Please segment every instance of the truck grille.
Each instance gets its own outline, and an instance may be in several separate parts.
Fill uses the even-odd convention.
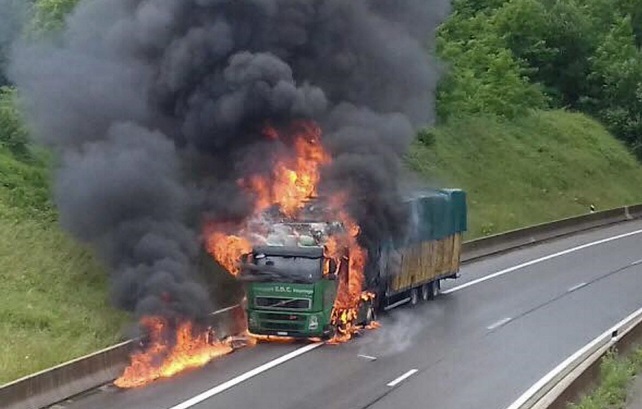
[[[261,324],[261,328],[266,330],[287,331],[300,331],[304,329],[304,325],[297,323],[273,322],[265,322]]]
[[[288,321],[305,321],[306,317],[301,315],[285,314],[263,313],[258,314],[259,319],[264,320]]]
[[[287,309],[310,309],[311,305],[311,299],[297,299],[276,297],[272,297],[256,296],[255,299],[255,306],[259,308]]]

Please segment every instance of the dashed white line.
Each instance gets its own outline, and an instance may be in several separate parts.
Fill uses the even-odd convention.
[[[443,294],[449,294],[504,275],[523,268],[571,253],[584,249],[609,242],[628,237],[642,233],[642,230],[635,230],[637,231],[630,232],[588,243],[542,257],[517,265],[513,266],[491,274],[471,281],[447,290],[442,291]]]
[[[582,288],[588,284],[586,282],[582,282],[572,287],[567,290],[568,293],[573,292],[581,288]]]
[[[357,356],[363,358],[373,361],[377,360],[377,357],[361,354],[360,354]]]
[[[498,328],[506,324],[512,320],[513,319],[508,317],[494,323],[487,327],[487,329],[492,331],[493,330]]]
[[[392,381],[387,384],[388,387],[393,387],[400,383],[411,376],[417,372],[418,372],[418,369],[412,369],[407,372]]]
[[[170,408],[171,409],[187,409],[226,390],[287,361],[297,357],[323,345],[323,343],[313,343],[297,349],[276,359],[262,365],[223,383],[192,398]]]
[[[305,346],[264,364],[204,392],[168,409],[187,409],[243,382],[268,370],[281,364],[297,357],[323,345],[323,343],[313,343]],[[548,260],[587,248],[612,241],[628,237],[642,233],[642,229],[631,232],[607,238],[575,247],[556,253],[526,262],[494,273],[447,290],[442,291],[443,294],[449,294],[498,277],[523,268]],[[390,387],[393,387],[419,371],[416,369],[412,369],[386,385]],[[505,324],[512,319],[508,318],[492,325],[488,328],[493,329]],[[375,357],[361,356],[367,359]],[[639,261],[632,264],[642,263],[642,260]],[[230,307],[221,311],[234,308]]]

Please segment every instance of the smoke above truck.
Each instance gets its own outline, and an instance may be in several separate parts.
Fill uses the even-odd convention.
[[[445,0],[80,0],[61,32],[44,41],[22,41],[14,46],[8,74],[18,87],[32,134],[55,153],[54,195],[62,226],[81,242],[91,245],[109,271],[113,304],[140,319],[142,330],[169,345],[159,356],[172,356],[186,322],[197,339],[207,315],[215,302],[196,278],[199,248],[206,247],[232,274],[239,274],[238,255],[250,251],[265,222],[256,217],[276,205],[282,214],[297,213],[300,202],[316,194],[334,197],[336,218],[346,226],[345,245],[354,249],[351,267],[357,276],[365,274],[368,250],[383,238],[402,236],[408,228],[408,215],[399,204],[403,171],[402,160],[418,128],[432,122],[439,67],[430,54],[435,29],[450,7]],[[355,287],[346,292],[345,306],[354,301]],[[164,371],[151,371],[151,380]]]

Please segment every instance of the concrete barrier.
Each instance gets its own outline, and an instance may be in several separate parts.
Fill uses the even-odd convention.
[[[0,387],[0,406],[4,409],[39,409],[62,401],[86,391],[111,382],[120,375],[129,362],[129,356],[136,344],[136,340],[130,340],[94,353],[20,379]],[[244,310],[238,305],[217,311],[210,315],[211,323],[219,337],[237,334],[244,329],[243,325],[245,320]]]
[[[489,256],[552,239],[586,230],[642,217],[642,205],[634,205],[592,213],[531,226],[526,228],[510,231],[465,242],[462,251],[462,261],[469,261]]]
[[[627,353],[642,343],[642,308],[641,308],[596,338],[580,350],[556,367],[512,404],[508,409],[567,409],[569,404],[576,401],[599,382],[601,360],[610,350],[616,350],[621,353]]]
[[[120,375],[128,363],[129,355],[134,345],[134,341],[128,341],[26,377],[0,387],[0,399],[3,409],[38,409],[60,402],[73,396],[111,382]],[[642,217],[642,204],[639,204],[570,218],[533,226],[496,235],[465,242],[463,248],[462,261],[469,261],[562,236],[593,228]],[[233,335],[242,331],[245,318],[243,309],[238,305],[212,313],[212,323],[219,336]]]

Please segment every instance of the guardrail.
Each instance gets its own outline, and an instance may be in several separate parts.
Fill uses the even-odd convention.
[[[129,363],[129,356],[138,340],[129,340],[86,356],[75,359],[57,366],[25,377],[0,387],[0,401],[3,409],[38,409],[51,405],[110,382],[117,378]],[[211,324],[219,337],[238,334],[244,329],[237,326],[244,321],[244,312],[239,304],[211,313]]]
[[[469,261],[489,256],[552,239],[586,230],[642,217],[642,203],[637,205],[627,206],[559,220],[510,231],[465,242],[462,251],[462,261]]]
[[[527,391],[507,409],[566,409],[569,403],[574,401],[598,381],[600,374],[600,364],[602,359],[608,351],[615,349],[625,353],[642,342],[642,308],[641,308],[603,333],[581,349],[561,363]]]
[[[113,381],[122,371],[127,363],[135,341],[128,341],[20,379],[0,387],[0,401],[5,409],[39,409],[56,403]],[[555,221],[465,242],[463,246],[462,261],[466,262],[585,230],[642,217],[642,204],[638,204]],[[243,330],[235,327],[242,320],[243,310],[237,305],[216,312],[212,314],[213,325],[220,336],[233,335]]]

